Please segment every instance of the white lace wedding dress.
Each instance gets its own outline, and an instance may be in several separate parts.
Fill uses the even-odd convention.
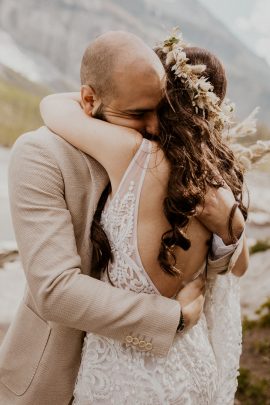
[[[128,346],[124,343],[89,332],[85,337],[82,353],[82,359],[74,391],[73,405],[151,405],[170,405],[174,404],[185,405],[232,405],[236,388],[236,381],[241,349],[241,326],[239,302],[239,287],[237,277],[229,274],[222,276],[212,276],[208,282],[204,313],[195,327],[183,334],[176,334],[171,347],[166,357],[159,357],[149,352],[138,351],[132,346]],[[160,294],[144,269],[139,254],[137,244],[137,222],[139,199],[142,186],[151,151],[151,142],[145,139],[131,162],[113,198],[108,198],[102,216],[101,221],[109,239],[115,259],[108,269],[111,282],[117,287],[134,291],[138,293]],[[109,282],[106,271],[101,278],[104,282]]]

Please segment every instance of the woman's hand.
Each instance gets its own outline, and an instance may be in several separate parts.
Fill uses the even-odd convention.
[[[226,246],[236,242],[232,240],[228,227],[228,221],[231,209],[235,202],[234,196],[229,186],[225,182],[224,186],[217,189],[213,188],[209,188],[208,192],[206,193],[204,206],[199,206],[197,210],[198,214],[197,217],[200,222],[213,233],[217,234],[223,241]],[[231,271],[235,276],[242,277],[248,268],[249,262],[249,254],[245,234],[243,234],[243,248],[236,262]],[[245,220],[238,206],[232,218],[232,227],[234,235],[239,239],[245,228]]]
[[[197,214],[196,216],[203,225],[213,233],[217,234],[223,241],[225,245],[233,244],[233,242],[229,233],[228,224],[229,215],[232,207],[236,201],[232,192],[228,185],[225,183],[224,187],[220,187],[217,189],[213,187],[208,190],[205,196],[205,201],[204,206],[200,205],[197,208]],[[245,227],[245,220],[238,206],[233,216],[232,225],[233,233],[239,238]]]
[[[195,280],[190,282],[177,294],[176,299],[180,304],[184,319],[185,325],[184,330],[190,329],[197,323],[200,318],[203,311],[204,304],[205,298],[204,296],[205,292],[205,281],[203,276],[198,276]]]

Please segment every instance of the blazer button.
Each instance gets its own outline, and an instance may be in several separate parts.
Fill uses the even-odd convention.
[[[141,348],[145,348],[146,344],[147,343],[143,340],[139,341],[139,347]]]
[[[133,337],[129,335],[127,337],[126,335],[125,341],[128,343],[132,343],[133,339]]]
[[[139,343],[139,339],[136,337],[135,336],[132,340],[133,345],[138,345]]]
[[[150,349],[151,351],[153,346],[151,342],[149,342],[145,344],[147,345],[145,346],[146,350],[150,351]]]

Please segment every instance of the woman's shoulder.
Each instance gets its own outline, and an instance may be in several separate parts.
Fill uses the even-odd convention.
[[[151,143],[151,157],[149,163],[149,169],[159,177],[160,175],[163,179],[163,177],[168,175],[170,171],[170,165],[168,160],[164,152],[164,151],[158,141],[156,141],[150,140],[152,141],[147,141]]]
[[[110,161],[109,165],[111,165],[109,171],[108,171],[113,191],[117,189],[123,177],[127,177],[127,172],[129,177],[133,175],[138,177],[138,167],[142,169],[146,168],[146,179],[147,187],[153,188],[151,187],[157,183],[160,186],[162,182],[164,187],[168,179],[169,165],[164,153],[158,142],[144,138],[139,134],[135,141],[131,142],[128,141],[120,146],[121,152],[118,159],[114,161]],[[132,172],[134,166],[136,169],[136,174]],[[133,164],[137,161],[138,165]]]

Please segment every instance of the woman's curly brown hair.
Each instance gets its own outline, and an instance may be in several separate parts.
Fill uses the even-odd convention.
[[[175,268],[176,258],[174,254],[174,247],[178,246],[185,250],[189,249],[191,243],[182,229],[188,224],[190,218],[196,214],[196,207],[204,203],[204,197],[209,187],[219,188],[224,185],[223,180],[230,187],[245,219],[247,218],[247,208],[243,203],[243,169],[222,135],[222,128],[213,128],[207,117],[207,110],[205,115],[200,112],[196,114],[189,95],[184,85],[171,69],[172,65],[166,66],[165,61],[166,57],[163,53],[161,48],[157,48],[156,52],[163,63],[167,74],[166,94],[161,103],[158,110],[160,125],[159,135],[154,139],[163,151],[170,166],[170,175],[167,190],[167,195],[163,203],[164,213],[172,229],[163,234],[158,259],[160,265],[164,272],[179,277],[179,271]],[[110,190],[109,184],[102,195],[95,214],[91,230],[91,239],[94,249],[92,268],[95,277],[99,277],[100,273],[106,269],[110,260],[113,261],[113,257],[107,237],[100,224],[100,217]],[[202,64],[206,65],[206,69],[203,73],[209,80],[214,87],[214,91],[222,103],[226,93],[227,83],[226,76],[223,66],[216,56],[204,49],[196,47],[189,47],[184,50],[191,65]]]

